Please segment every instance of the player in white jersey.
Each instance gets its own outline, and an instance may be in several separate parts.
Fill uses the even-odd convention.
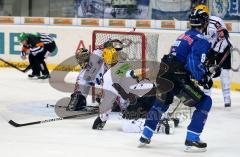
[[[77,78],[74,92],[71,96],[71,99],[68,105],[67,110],[70,111],[77,111],[83,109],[86,105],[86,98],[89,94],[90,88],[95,84],[100,84],[102,79],[102,77],[107,68],[103,62],[102,57],[102,49],[95,49],[91,55],[88,50],[84,48],[82,48],[77,50],[76,54],[76,58],[81,68],[81,69]]]
[[[135,62],[127,61],[128,55],[121,50],[121,41],[115,41],[114,44],[119,46],[119,48],[114,47],[105,49],[103,51],[103,59],[106,64],[110,67],[107,72],[103,76],[103,97],[99,107],[99,117],[95,120],[92,128],[99,130],[103,128],[109,116],[108,116],[111,111],[113,104],[117,97],[121,97],[121,100],[125,100],[125,110],[123,113],[123,117],[122,130],[125,132],[140,132],[143,127],[143,120],[142,120],[153,103],[153,100],[155,100],[155,90],[153,82],[148,79],[144,79],[140,80],[137,77],[141,76],[141,74],[142,62],[141,61]],[[147,67],[154,66],[147,62]],[[160,65],[156,64],[157,68]]]
[[[99,46],[99,48],[95,50],[90,54],[87,49],[83,48],[77,50],[76,54],[76,58],[81,68],[81,70],[77,78],[77,79],[74,92],[71,96],[71,99],[67,108],[68,111],[77,111],[83,109],[86,105],[86,98],[89,94],[90,88],[94,85],[99,85],[103,83],[103,77],[104,73],[109,69],[108,63],[104,63],[103,60],[104,56],[104,51],[111,49],[118,50],[117,45],[114,45],[114,44],[116,40],[114,40],[110,39],[110,40],[105,42],[102,46]],[[108,61],[104,60],[106,61],[104,62],[110,62]],[[115,47],[117,48],[113,48],[113,46]],[[100,102],[100,100],[97,101]]]
[[[210,16],[209,21],[209,23],[206,31],[206,35],[208,39],[208,40],[211,44],[212,51],[208,57],[209,58],[211,58],[213,64],[218,64],[228,50],[229,52],[232,46],[229,40],[229,35],[226,27],[222,19],[218,17],[214,16]],[[217,77],[220,75],[222,90],[224,98],[225,107],[229,107],[231,106],[230,87],[230,79],[231,59],[231,54],[229,54],[225,61],[223,63],[221,69],[217,75],[214,76]],[[195,7],[197,8],[195,9],[201,9],[208,13],[209,15],[209,10],[207,6],[203,5],[199,5]],[[205,90],[206,95],[207,94],[211,94],[210,90]]]

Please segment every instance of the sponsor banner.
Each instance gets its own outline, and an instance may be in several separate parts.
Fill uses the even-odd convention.
[[[113,0],[115,1],[107,0],[75,0],[75,2],[77,10],[77,15],[78,17],[87,18],[104,18],[117,19],[115,18],[122,19],[148,19],[149,1],[151,0]]]
[[[44,17],[24,17],[24,24],[45,24],[45,22]]]
[[[53,23],[54,24],[68,25],[73,25],[73,19],[71,18],[54,18]]]
[[[211,10],[211,14],[215,16],[217,16],[225,20],[240,20],[240,0],[223,0],[219,1],[215,0],[212,0],[210,6]]]
[[[175,21],[169,20],[165,20],[167,21],[161,21],[161,28],[168,29],[175,29]]]
[[[100,26],[100,20],[99,19],[91,18],[85,18],[81,19],[81,25],[84,26]]]
[[[6,16],[0,16],[0,24],[14,24],[14,17]]]
[[[126,21],[121,19],[109,19],[109,21],[108,26],[113,27],[125,27]]]
[[[149,20],[137,20],[136,23],[136,27],[143,28],[151,28],[151,21]]]
[[[151,0],[150,3],[149,7],[150,11],[150,19],[163,20],[171,20],[175,19],[182,20],[187,20],[188,18],[189,12],[191,8],[191,1],[189,0],[177,0],[179,1],[173,0]]]

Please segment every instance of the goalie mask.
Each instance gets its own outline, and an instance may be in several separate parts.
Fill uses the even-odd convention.
[[[89,59],[90,55],[88,50],[84,48],[80,48],[80,50],[79,48],[75,54],[76,59],[81,68],[85,68],[89,61]]]
[[[117,51],[121,51],[123,48],[123,44],[120,40],[116,39],[111,41],[113,46],[116,50]]]
[[[117,52],[118,51],[121,51],[123,48],[124,47],[122,42],[120,40],[116,39],[111,40],[110,38],[110,40],[104,43],[104,48],[115,48]]]
[[[112,65],[117,63],[118,61],[118,54],[115,48],[111,47],[107,48],[104,48],[102,56],[103,58],[104,63],[109,64],[107,65]]]
[[[112,44],[111,40],[106,41],[103,45],[103,48],[112,48],[113,46],[113,42]]]

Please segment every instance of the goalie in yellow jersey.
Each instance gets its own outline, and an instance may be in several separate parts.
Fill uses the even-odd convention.
[[[117,49],[113,47],[108,47],[103,50],[103,60],[105,64],[109,67],[107,71],[103,76],[103,97],[101,102],[99,106],[99,115],[94,122],[92,129],[102,130],[106,122],[109,118],[109,113],[111,112],[114,102],[118,96],[126,102],[124,107],[126,111],[122,114],[126,121],[123,121],[122,128],[124,132],[140,132],[142,127],[140,123],[138,123],[137,119],[144,118],[145,113],[150,109],[154,99],[155,99],[155,87],[153,83],[155,81],[151,81],[148,79],[144,79],[140,80],[141,75],[139,72],[142,67],[142,61],[128,61],[128,55],[121,50],[121,41],[115,41],[119,48]],[[132,123],[133,118],[137,121],[134,120],[134,123]],[[131,119],[131,121],[126,120],[127,119]],[[159,69],[157,64],[156,68]],[[135,117],[132,117],[134,113]]]

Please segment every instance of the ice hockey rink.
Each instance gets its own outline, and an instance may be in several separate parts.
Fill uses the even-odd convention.
[[[62,98],[71,95],[67,93],[60,92],[52,88],[47,81],[27,79],[27,75],[10,68],[0,68],[0,105],[0,144],[1,156],[10,157],[41,157],[86,156],[123,157],[123,156],[162,157],[175,157],[177,156],[190,157],[194,156],[199,157],[238,157],[240,153],[240,146],[239,142],[240,136],[240,128],[239,124],[240,116],[240,101],[239,92],[232,92],[232,108],[227,110],[223,106],[222,92],[218,89],[214,89],[212,97],[213,101],[213,107],[211,111],[203,134],[201,138],[208,143],[208,150],[204,153],[184,153],[184,147],[185,133],[188,122],[181,123],[173,135],[157,134],[153,137],[150,145],[144,148],[137,148],[138,144],[139,134],[131,133],[123,133],[121,130],[121,121],[117,119],[110,119],[103,130],[97,131],[91,129],[95,117],[90,119],[80,120],[75,119],[69,120],[64,120],[42,124],[16,128],[8,124],[8,120],[12,119],[20,123],[42,120],[56,117],[53,108],[47,108],[46,103],[53,103]],[[70,73],[65,80],[74,83],[77,73]]]

